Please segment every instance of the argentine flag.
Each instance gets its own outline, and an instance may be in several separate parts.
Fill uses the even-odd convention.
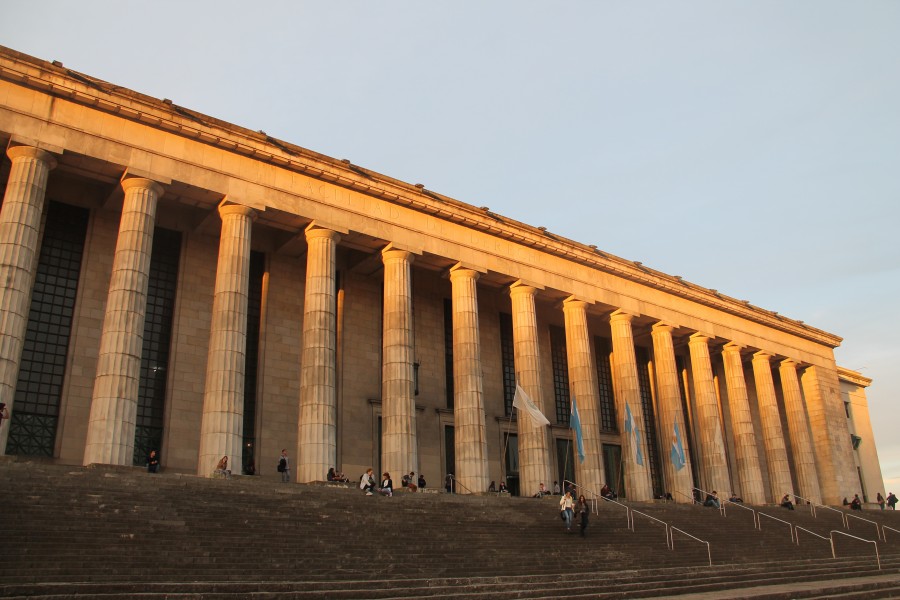
[[[626,402],[625,429],[626,433],[630,435],[629,443],[631,445],[636,464],[643,466],[643,458],[641,446],[642,446],[640,433],[635,424],[631,410],[630,405]]]
[[[686,460],[682,441],[676,417],[674,424],[674,434],[672,446],[670,453],[673,466],[675,467],[676,471],[680,470],[686,466]]]
[[[576,439],[576,446],[579,459],[582,464],[585,459],[585,455],[580,417],[577,409],[575,397],[573,396],[572,401],[572,405],[570,421],[570,428],[574,431]]]

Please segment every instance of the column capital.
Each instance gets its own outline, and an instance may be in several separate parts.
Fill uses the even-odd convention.
[[[781,367],[790,368],[794,368],[795,370],[800,367],[800,363],[790,358],[786,358],[779,362]]]
[[[519,280],[510,285],[510,294],[514,296],[522,295],[535,296],[538,290],[543,288],[526,282],[522,280]]]
[[[767,352],[763,351],[758,351],[753,354],[753,361],[759,361],[769,363],[773,356],[773,355]]]
[[[121,180],[121,185],[124,191],[126,192],[133,188],[141,188],[146,189],[154,193],[158,196],[162,196],[165,190],[161,184],[153,180],[141,177],[132,177]]]
[[[22,145],[8,148],[7,153],[8,157],[12,160],[19,158],[32,158],[44,162],[50,170],[54,169],[58,163],[54,155],[37,147]]]
[[[697,332],[689,336],[689,345],[694,345],[699,344],[708,345],[709,340],[713,338],[710,336],[701,332]]]
[[[570,310],[586,310],[587,306],[594,303],[574,296],[570,296],[562,302],[564,312],[565,311]]]
[[[477,281],[480,277],[480,273],[476,270],[462,265],[462,263],[459,263],[451,268],[449,274],[451,281],[462,280],[472,280]]]
[[[382,250],[382,258],[383,262],[396,261],[403,261],[411,263],[415,260],[415,255],[408,251],[389,247]]]
[[[663,321],[660,321],[651,326],[651,336],[655,334],[664,333],[670,334],[677,327]]]
[[[723,353],[735,353],[740,354],[740,351],[746,347],[746,346],[733,342],[729,342],[724,345],[722,349]]]
[[[633,313],[626,311],[622,309],[616,309],[610,316],[610,322],[631,322],[637,315]]]
[[[340,242],[341,238],[341,233],[329,228],[319,227],[312,224],[305,229],[305,237],[307,241],[314,239],[326,238],[332,241],[336,244]]]
[[[233,215],[246,216],[255,221],[259,213],[254,209],[245,205],[235,204],[221,204],[218,208],[219,216],[223,217],[227,215]]]

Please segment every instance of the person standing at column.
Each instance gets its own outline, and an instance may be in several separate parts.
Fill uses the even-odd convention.
[[[281,481],[284,483],[290,482],[290,463],[288,455],[284,448],[279,459],[277,470],[281,473]]]

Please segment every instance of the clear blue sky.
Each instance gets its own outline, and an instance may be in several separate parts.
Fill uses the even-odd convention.
[[[150,3],[41,0],[0,5],[0,44],[86,73],[303,146],[481,206],[734,296],[844,337],[837,362],[875,380],[867,392],[887,488],[900,494],[900,409],[900,321],[895,309],[900,283],[900,1],[522,2],[298,2],[158,1]]]

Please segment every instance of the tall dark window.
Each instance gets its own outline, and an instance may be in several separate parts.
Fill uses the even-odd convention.
[[[515,393],[516,379],[514,355],[513,328],[512,315],[505,313],[499,313],[500,329],[501,355],[505,411],[505,415],[510,415],[512,410],[512,405]]]
[[[663,487],[656,422],[653,404],[649,371],[649,354],[646,348],[636,346],[635,350],[642,411],[643,415],[649,467],[654,496],[659,496],[663,494]]]
[[[257,467],[255,460],[255,423],[258,376],[258,365],[263,279],[265,271],[265,254],[251,251],[249,265],[249,283],[248,296],[246,354],[243,417],[243,432],[242,465],[243,473],[256,472]]]
[[[47,205],[44,233],[40,250],[17,383],[6,451],[9,454],[43,456],[53,456],[67,353],[89,214],[87,210],[51,201]]]
[[[444,430],[445,463],[445,474],[456,474],[455,461],[455,431],[454,426],[449,425],[445,425]]]
[[[569,395],[570,397],[567,358],[567,353],[565,331],[562,327],[550,326],[551,355],[553,374],[554,393],[556,409],[556,420],[559,425],[569,425]]]
[[[519,495],[519,461],[518,440],[516,434],[505,434],[505,465],[506,481],[510,495]]]
[[[612,381],[610,359],[610,340],[595,335],[594,341],[596,360],[596,367],[599,391],[600,413],[600,425],[602,431],[614,433],[618,431],[617,422],[617,415]]]
[[[683,443],[687,443],[687,449],[691,457],[696,457],[691,428],[687,399],[687,395],[683,375],[685,371],[684,359],[680,356],[676,356],[676,366],[678,374],[679,389],[682,406],[682,412],[684,419],[682,433]],[[692,478],[694,487],[699,487],[699,477],[698,464],[697,460],[691,460]]]
[[[445,360],[445,377],[446,405],[448,409],[454,408],[454,392],[453,351],[453,325],[452,300],[446,298],[443,304],[444,312],[443,316],[444,320],[444,338]]]
[[[144,465],[150,450],[159,449],[161,445],[166,394],[167,374],[181,244],[181,233],[157,227],[154,231],[150,268],[142,351],[133,461],[135,465]]]

